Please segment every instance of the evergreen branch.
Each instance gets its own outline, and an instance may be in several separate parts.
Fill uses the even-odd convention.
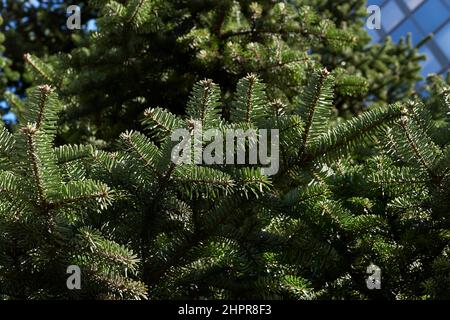
[[[68,183],[62,185],[60,191],[56,200],[52,202],[53,208],[60,208],[67,205],[81,203],[92,200],[102,203],[102,207],[106,207],[107,205],[111,203],[112,197],[112,192],[106,184],[91,180],[84,180],[82,181],[72,181]]]
[[[127,300],[144,300],[148,299],[147,292],[147,287],[142,283],[138,281],[134,281],[125,277],[118,275],[105,275],[98,270],[92,269],[90,273],[92,277],[96,282],[105,283],[107,284],[106,294],[101,295],[98,297],[99,299],[112,300],[122,299]]]
[[[375,183],[384,185],[401,184],[409,185],[414,184],[424,184],[429,181],[422,176],[424,175],[418,175],[416,171],[412,168],[406,167],[394,167],[387,169],[381,169],[374,173],[369,177],[369,181]]]
[[[307,187],[301,186],[289,191],[288,193],[283,196],[279,202],[282,208],[289,207],[295,207],[299,204],[306,203],[310,200],[315,199],[324,199],[332,194],[329,189],[325,184],[315,184]]]
[[[198,245],[204,242],[208,237],[212,237],[216,231],[221,227],[230,216],[229,213],[229,208],[234,206],[233,199],[227,197],[227,198],[222,199],[218,206],[214,210],[209,218],[212,220],[204,229],[198,230],[194,233],[188,234],[183,241],[171,249],[170,255],[163,261],[151,266],[152,268],[147,277],[147,282],[154,284],[158,283],[167,272],[171,268],[175,267],[183,263],[186,257],[186,252],[188,252]]]
[[[195,120],[199,120],[202,127],[204,129],[215,127],[219,125],[220,121],[220,91],[218,86],[211,80],[202,80],[195,84],[187,104],[187,109],[186,111],[188,116]]]
[[[233,187],[235,183],[230,176],[220,171],[214,169],[203,167],[184,165],[186,166],[177,166],[177,167],[174,173],[175,175],[174,179],[182,186],[189,196],[198,196],[202,194],[211,196],[215,196],[218,190],[222,190],[226,193],[230,191],[231,187]]]
[[[94,148],[88,144],[88,146],[82,145],[64,145],[54,149],[54,151],[58,160],[58,164],[68,163],[74,161],[84,159],[91,157],[94,152]]]
[[[21,131],[26,137],[27,148],[27,152],[29,157],[32,169],[32,175],[34,179],[37,190],[38,204],[42,206],[46,203],[45,197],[43,177],[40,167],[40,161],[38,156],[36,147],[35,138],[37,131],[35,124],[28,124],[27,126],[21,129]]]
[[[324,91],[325,82],[330,73],[329,73],[327,69],[323,69],[321,73],[316,75],[310,82],[309,85],[301,99],[303,109],[306,113],[306,116],[301,146],[298,154],[300,158],[304,157],[304,154],[307,148],[311,130],[317,129],[314,127],[320,127],[325,125],[324,121],[325,113],[327,111],[328,105],[324,103],[329,97],[327,92]],[[315,121],[315,117],[319,117],[318,121]],[[329,108],[327,112],[330,112]]]
[[[249,80],[247,93],[246,100],[246,104],[245,119],[244,117],[246,123],[250,122],[250,115],[253,108],[252,99],[253,88],[255,83],[255,79],[252,77],[250,77]]]
[[[267,103],[265,91],[265,86],[260,81],[258,77],[254,74],[249,74],[238,82],[235,96],[236,96],[231,113],[231,118],[235,123],[242,122],[249,124],[255,122],[264,117]]]
[[[336,152],[348,150],[358,142],[363,142],[367,139],[375,139],[375,133],[381,130],[394,121],[403,115],[401,105],[395,104],[384,110],[375,108],[362,114],[361,116],[345,122],[335,128],[329,130],[325,135],[321,136],[314,147],[308,155],[309,160],[315,159],[320,156],[325,155],[331,156],[333,152]]]
[[[450,172],[450,145],[447,145],[445,149],[444,148],[443,153],[441,157],[437,163],[435,167],[439,169],[437,170],[441,170],[441,176],[444,177]]]
[[[257,198],[261,195],[268,191],[271,187],[271,183],[267,176],[261,175],[260,169],[256,168],[247,168],[247,167],[237,171],[238,175],[234,178],[237,189],[241,189],[244,194],[244,196],[248,198],[248,193],[250,192],[254,194]]]
[[[136,270],[136,266],[140,261],[134,254],[132,251],[117,243],[116,242],[105,239],[99,232],[88,227],[85,227],[79,230],[78,239],[81,245],[88,248],[93,254],[97,256],[107,260],[121,265],[128,268],[132,272]]]
[[[407,127],[408,120],[407,116],[403,116],[400,120],[399,123],[404,132],[406,138],[409,143],[409,144],[412,149],[418,160],[431,176],[434,176],[434,173],[432,171],[430,166],[426,161],[419,150],[417,146],[417,145],[412,137],[410,132],[408,126]]]
[[[131,151],[141,160],[145,167],[150,169],[155,170],[155,166],[154,163],[155,159],[159,157],[160,153],[157,147],[148,139],[144,136],[139,133],[131,131],[123,133],[120,137],[125,144],[127,148]]]
[[[0,171],[0,193],[3,192],[9,193],[10,195],[11,200],[14,200],[19,201],[19,200],[15,198],[26,198],[23,193],[22,191],[25,181],[18,177],[12,172],[6,171]]]
[[[29,64],[44,80],[47,83],[54,83],[52,72],[47,65],[46,65],[36,57],[28,53],[26,53],[25,55],[24,53],[24,58],[25,62]]]
[[[154,133],[159,140],[163,140],[172,133],[174,129],[183,128],[182,123],[180,119],[174,115],[167,111],[161,108],[148,108],[144,113],[145,118],[142,124],[146,125],[147,129]]]
[[[58,102],[52,88],[48,85],[40,85],[36,89],[32,90],[25,104],[26,109],[24,116],[24,121],[30,123],[35,123],[36,127],[36,130],[41,131],[54,132],[56,121],[58,117],[57,114],[61,105]]]
[[[271,69],[282,68],[288,65],[293,64],[299,63],[301,62],[310,61],[310,57],[301,57],[303,58],[299,58],[282,62],[280,61],[278,61],[272,64],[270,64],[261,68],[258,68],[257,72],[260,73],[262,73],[266,71]]]
[[[93,160],[104,168],[110,173],[111,173],[113,169],[117,166],[117,162],[120,161],[119,156],[118,158],[118,153],[109,153],[104,151],[96,150],[95,150],[92,155]]]
[[[276,30],[278,31],[250,28],[252,29],[232,30],[228,31],[220,35],[220,39],[225,40],[232,37],[236,37],[250,35],[256,35],[260,34],[271,35],[296,36],[301,35],[307,38],[310,36],[316,37],[319,41],[331,43],[332,41],[351,44],[355,43],[356,38],[340,32],[336,28],[326,34],[308,29],[300,29],[295,31],[281,30]]]
[[[131,23],[134,20],[138,13],[141,8],[147,0],[137,0],[133,2],[132,3],[131,5],[135,4],[132,12],[130,16],[127,21],[127,23]]]
[[[40,129],[42,125],[44,117],[44,112],[49,94],[51,93],[51,87],[47,85],[45,85],[38,87],[38,88],[41,94],[39,103],[36,124],[36,130]]]
[[[10,158],[10,153],[14,146],[15,142],[13,135],[8,132],[6,128],[2,127],[0,127],[0,152],[3,157]]]

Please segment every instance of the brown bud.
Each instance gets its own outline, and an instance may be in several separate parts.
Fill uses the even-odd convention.
[[[52,89],[49,85],[42,85],[37,88],[43,93],[49,93],[53,90]]]
[[[326,69],[328,68],[324,68],[323,70],[322,68],[322,74],[323,76],[327,76],[331,73]]]
[[[188,129],[191,133],[195,128],[195,120],[193,119],[189,119],[185,122],[187,122]]]
[[[33,123],[28,123],[26,126],[21,129],[21,132],[25,133],[23,134],[31,135],[35,134],[37,131],[36,125]]]

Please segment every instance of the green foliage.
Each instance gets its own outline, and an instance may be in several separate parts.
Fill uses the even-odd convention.
[[[0,26],[0,32],[4,32],[5,48],[6,46],[5,54],[12,63],[12,69],[18,72],[12,78],[8,79],[7,86],[14,89],[15,94],[21,95],[25,93],[27,88],[31,85],[32,80],[25,67],[25,62],[22,57],[27,53],[31,53],[40,57],[44,57],[62,52],[68,52],[82,42],[86,34],[85,30],[73,32],[68,32],[66,25],[67,16],[66,9],[70,4],[65,3],[60,0],[48,0],[36,2],[32,2],[25,0],[5,0],[0,3],[0,14],[6,22]],[[87,0],[80,0],[75,3],[81,8],[83,28],[87,21],[95,16],[95,13],[87,7]]]
[[[123,274],[127,270],[135,275],[139,260],[130,250],[114,241],[110,236],[94,228],[95,215],[111,206],[115,192],[103,182],[91,179],[77,169],[80,165],[74,162],[79,158],[86,160],[87,153],[83,149],[69,146],[54,148],[55,124],[60,107],[55,95],[49,86],[41,86],[32,91],[26,103],[27,108],[26,121],[14,135],[2,128],[0,136],[1,161],[0,182],[0,295],[4,298],[20,299],[49,298],[75,298],[80,295],[93,298],[98,297],[144,298],[147,290],[143,284]],[[81,292],[73,294],[65,288],[66,268],[71,265],[79,265],[83,271],[83,287]]]
[[[389,148],[391,161],[380,159],[377,170],[371,176],[377,188],[386,189],[391,195],[386,204],[386,213],[392,217],[393,230],[396,230],[399,250],[398,259],[407,277],[421,283],[416,287],[412,286],[401,295],[412,298],[424,294],[432,298],[448,298],[449,285],[448,270],[448,249],[449,245],[448,230],[450,223],[448,215],[450,195],[450,178],[449,137],[450,125],[448,97],[449,86],[435,75],[428,80],[433,87],[427,108],[421,101],[412,101],[404,107],[403,116],[386,133],[386,143]],[[444,116],[433,120],[433,113]]]
[[[137,119],[149,105],[162,106],[177,114],[184,114],[190,90],[197,81],[205,78],[214,79],[222,89],[225,113],[230,109],[232,93],[238,85],[238,81],[250,73],[258,74],[266,84],[269,95],[289,105],[303,90],[313,69],[326,67],[336,78],[336,97],[334,105],[339,115],[347,118],[362,111],[365,103],[373,98],[385,105],[407,98],[412,94],[418,76],[420,55],[410,43],[386,43],[371,45],[369,36],[362,28],[366,14],[364,1],[357,0],[347,1],[312,0],[304,1],[245,1],[228,0],[218,3],[210,0],[192,1],[163,1],[157,0],[111,1],[91,1],[89,8],[98,13],[97,23],[98,29],[69,53],[47,59],[58,76],[56,87],[68,108],[63,120],[67,125],[61,132],[61,139],[77,143],[88,141],[93,137],[111,143],[125,130],[143,130]],[[39,67],[36,72],[43,75]]]
[[[5,92],[9,82],[12,81],[17,80],[18,76],[17,72],[14,72],[12,67],[12,61],[6,57],[4,53],[5,49],[4,43],[5,41],[5,35],[0,30],[0,102],[4,99]],[[1,14],[0,14],[0,27],[5,23]]]
[[[281,2],[257,1],[174,1],[144,0],[128,1],[96,0],[89,3],[99,12],[98,29],[69,54],[47,57],[43,54],[25,54],[29,80],[40,85],[28,91],[25,103],[10,93],[7,100],[20,117],[20,127],[12,132],[0,127],[0,299],[437,299],[450,298],[450,233],[449,208],[450,150],[450,77],[429,76],[426,99],[413,93],[420,57],[408,41],[370,45],[366,32],[362,30],[365,1],[317,0]],[[228,130],[273,129],[279,132],[279,171],[267,177],[262,163],[225,164],[220,161],[208,165],[199,160],[194,147],[210,148],[208,138],[197,127],[222,135]],[[368,290],[366,268],[373,263],[382,269],[382,290]],[[77,264],[82,270],[82,290],[68,290],[66,267]],[[232,151],[245,151],[247,161],[258,137],[249,137],[241,150],[233,142]],[[175,162],[178,147],[191,151],[191,163]],[[191,139],[172,141],[176,129],[181,129]],[[230,147],[227,143],[214,140],[217,146]],[[362,106],[375,101],[366,111]]]
[[[448,133],[443,140],[442,132],[448,132],[448,85],[437,78],[430,78],[430,98],[374,108],[348,121],[334,122],[333,107],[335,77],[324,68],[313,73],[305,90],[289,107],[276,100],[271,102],[264,85],[256,75],[250,74],[239,81],[228,112],[217,85],[210,80],[199,81],[193,89],[184,118],[159,108],[149,109],[144,113],[143,126],[148,128],[149,136],[135,131],[128,131],[120,135],[115,152],[100,151],[92,146],[73,145],[53,146],[57,114],[61,107],[49,86],[41,86],[31,94],[27,102],[26,124],[14,136],[3,129],[0,135],[2,157],[0,178],[2,247],[0,280],[5,298],[18,298],[187,299],[215,298],[250,299],[358,299],[377,298],[398,299],[427,297],[444,298],[448,291],[448,235],[449,171]],[[280,171],[273,177],[262,175],[262,164],[213,164],[173,162],[173,148],[179,143],[171,138],[173,130],[184,128],[193,138],[191,144],[196,144],[194,123],[221,133],[230,128],[278,129],[280,133]],[[64,268],[74,263],[83,270],[83,289],[77,292],[65,289]],[[367,266],[373,262],[382,268],[383,286],[381,290],[369,290],[365,283]],[[379,151],[370,157],[359,158],[367,150]],[[245,147],[247,154],[253,142],[249,139]]]

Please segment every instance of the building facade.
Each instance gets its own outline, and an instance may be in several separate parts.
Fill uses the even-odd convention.
[[[427,56],[427,60],[422,62],[422,76],[432,73],[444,74],[450,69],[450,0],[368,0],[368,5],[378,5],[381,10],[381,29],[377,30],[368,30],[371,35],[374,42],[378,42],[383,40],[389,35],[396,43],[403,37],[411,33],[413,45],[416,45],[430,33],[434,35],[432,39],[420,47],[419,51]]]

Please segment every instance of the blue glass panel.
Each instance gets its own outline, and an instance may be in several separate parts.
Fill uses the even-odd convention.
[[[449,17],[450,13],[442,2],[437,0],[428,1],[417,10],[413,15],[413,16],[416,21],[421,27],[426,34],[430,33],[434,31]]]
[[[407,19],[398,27],[394,30],[391,35],[394,42],[398,42],[399,41],[401,37],[405,37],[406,36],[409,31],[412,35],[413,44],[416,45],[424,36],[421,32],[416,26],[413,22],[412,20]]]
[[[412,11],[418,7],[424,0],[403,0],[403,1],[411,11]]]
[[[377,30],[371,29],[367,29],[368,32],[372,39],[371,44],[379,42],[380,38],[381,38]]]
[[[441,50],[446,56],[449,61],[450,59],[450,23],[447,23],[436,35],[434,39],[435,39],[435,41],[438,45]]]
[[[419,51],[423,54],[427,55],[426,56],[426,61],[421,61],[421,64],[420,62],[422,68],[421,73],[423,77],[425,77],[430,73],[438,73],[442,68],[438,61],[432,52],[427,45],[422,47],[421,47]]]
[[[92,19],[87,22],[86,30],[87,29],[89,31],[96,31],[97,29],[97,25],[95,20],[93,19]]]
[[[367,2],[367,6],[372,5],[379,5],[379,6],[383,4],[386,1],[384,0],[368,0]]]
[[[8,103],[7,105],[6,101],[0,101],[0,109],[4,110],[8,110],[9,108]]]
[[[17,119],[15,115],[11,112],[8,112],[2,116],[2,120],[7,124],[13,124],[17,123]]]
[[[386,32],[390,32],[394,27],[400,23],[404,16],[404,14],[400,7],[398,6],[396,2],[392,1],[391,1],[384,5],[381,9],[381,23],[383,27]]]

